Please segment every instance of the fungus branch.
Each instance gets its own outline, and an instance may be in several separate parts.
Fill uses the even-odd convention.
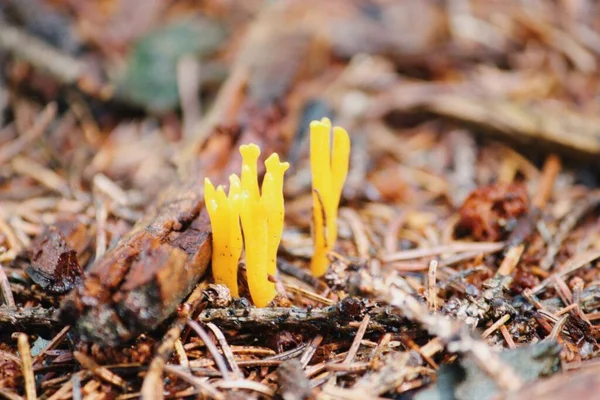
[[[325,275],[328,265],[327,253],[332,250],[337,239],[337,214],[342,191],[348,172],[350,148],[350,140],[348,134],[343,128],[337,127],[333,128],[333,150],[331,144],[331,121],[324,117],[321,121],[313,121],[310,126],[310,155],[313,191],[313,237],[315,250],[311,265],[311,270],[315,276]]]

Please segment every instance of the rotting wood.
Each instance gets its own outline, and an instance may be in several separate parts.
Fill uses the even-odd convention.
[[[370,309],[359,309],[353,314],[347,312],[343,301],[334,306],[308,309],[295,307],[257,308],[232,308],[210,309],[203,310],[197,319],[204,323],[212,323],[225,329],[240,329],[249,330],[269,328],[276,326],[283,329],[302,329],[320,332],[327,329],[334,329],[339,332],[353,333],[354,329],[348,323],[355,321],[360,321],[364,314],[368,314],[371,320],[368,327],[368,331],[379,330],[383,331],[386,327],[399,329],[404,322],[404,318],[393,313],[390,307],[377,307]]]

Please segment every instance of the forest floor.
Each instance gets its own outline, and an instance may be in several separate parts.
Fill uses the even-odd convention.
[[[250,1],[10,0],[0,3],[0,397],[12,399],[250,398],[317,399],[531,399],[589,398],[600,389],[600,329],[600,231],[598,162],[600,151],[600,6],[592,1],[449,0],[445,1]],[[242,299],[232,299],[225,287],[212,283],[210,225],[203,207],[204,177],[218,183],[240,168],[239,144],[258,143],[265,157],[275,151],[291,165],[285,180],[286,224],[278,256],[277,298],[268,308],[255,308],[250,301],[243,262],[239,274]],[[338,218],[339,236],[328,272],[319,280],[310,274],[312,201],[307,131],[311,120],[327,117],[350,132],[353,151]]]

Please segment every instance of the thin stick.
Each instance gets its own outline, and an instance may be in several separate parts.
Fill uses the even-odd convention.
[[[208,350],[212,356],[220,372],[224,379],[229,379],[231,374],[226,365],[225,361],[219,352],[216,346],[206,331],[196,322],[189,320],[188,324],[200,337],[205,344]]]
[[[586,265],[599,258],[600,258],[600,250],[597,249],[588,251],[582,254],[577,254],[573,257],[565,262],[561,268],[555,274],[562,278],[574,272],[578,269]],[[536,294],[550,284],[554,279],[554,274],[551,275],[531,290],[531,294]]]
[[[70,379],[63,384],[52,396],[48,397],[48,400],[57,400],[65,397],[72,390],[75,376],[79,377],[80,382],[90,376],[90,372],[86,370],[83,370],[73,374]]]
[[[200,75],[200,62],[194,57],[190,55],[181,58],[177,66],[177,78],[181,108],[182,109],[183,129],[184,138],[188,139],[193,136],[193,132],[201,119],[201,103],[198,94],[201,88]]]
[[[11,226],[0,216],[0,230],[5,236],[7,241],[10,246],[11,250],[13,250],[18,253],[22,250],[22,245],[15,234]]]
[[[23,397],[22,397],[15,393],[7,389],[0,388],[0,398],[5,398],[8,400],[23,400]]]
[[[172,352],[175,342],[180,336],[185,326],[188,317],[197,307],[203,297],[202,285],[198,285],[190,295],[183,305],[181,314],[173,323],[171,327],[167,332],[158,348],[154,357],[151,362],[140,392],[143,399],[152,399],[163,398],[163,394],[164,384],[162,376],[165,364]]]
[[[523,253],[524,249],[524,245],[523,244],[510,248],[507,252],[497,272],[498,275],[507,276],[511,274],[514,270],[520,259]]]
[[[384,237],[384,249],[386,254],[392,254],[397,251],[398,233],[404,224],[406,220],[407,212],[402,212],[394,217],[390,222],[387,227]]]
[[[482,333],[482,338],[486,338],[489,336],[501,326],[503,326],[510,318],[510,314],[506,314],[503,316],[495,322],[487,329]]]
[[[169,357],[173,349],[175,340],[180,336],[184,325],[182,321],[178,320],[173,325],[167,332],[163,338],[150,365],[140,391],[142,399],[163,399],[163,373],[167,358]]]
[[[81,380],[79,375],[77,374],[73,374],[72,379],[72,396],[73,400],[80,400],[82,399],[82,395]]]
[[[303,369],[306,369],[311,360],[323,339],[322,335],[319,334],[314,337],[306,348],[300,359],[301,364]]]
[[[55,311],[51,309],[45,309],[41,307],[10,307],[0,306],[0,326],[4,325],[8,325],[12,326],[16,325],[25,326],[45,326],[49,327],[61,324]]]
[[[562,167],[560,158],[556,154],[551,154],[546,158],[538,186],[532,200],[532,205],[542,210],[545,206],[552,193],[556,179]]]
[[[26,334],[20,333],[18,336],[18,347],[19,353],[21,357],[21,368],[24,380],[26,400],[35,400],[37,397],[35,380],[32,363],[32,359],[28,339]]]
[[[96,361],[82,353],[77,351],[73,351],[73,356],[81,365],[84,368],[91,371],[93,375],[95,375],[101,379],[112,384],[120,387],[124,389],[128,388],[127,384],[122,378],[105,367],[98,365]]]
[[[332,300],[318,294],[305,289],[300,287],[296,285],[284,283],[284,288],[291,293],[295,293],[322,304],[329,306],[336,303]]]
[[[275,391],[269,387],[265,385],[258,382],[245,379],[237,379],[239,380],[222,381],[216,382],[215,386],[222,389],[244,389],[254,391],[258,393],[262,394],[268,397],[274,397]]]
[[[363,260],[367,260],[369,257],[369,241],[367,233],[364,225],[360,217],[355,210],[348,208],[344,208],[340,210],[340,216],[344,218],[348,223],[353,234],[356,245],[358,256]]]
[[[355,363],[343,363],[339,364],[335,363],[330,363],[326,364],[327,370],[334,372],[354,372],[365,371],[372,365],[368,362],[357,362]]]
[[[175,342],[174,344],[175,350],[179,359],[180,365],[184,370],[189,370],[189,360],[186,353],[181,341],[182,340],[178,338]]]
[[[541,268],[548,271],[553,264],[562,244],[572,230],[581,218],[600,203],[600,191],[596,190],[591,193],[583,200],[577,204],[561,222],[556,233],[552,236],[552,242],[548,245],[548,249],[547,253],[542,260],[540,264]]]
[[[105,99],[110,97],[112,89],[96,81],[90,74],[86,73],[87,67],[85,63],[49,45],[45,42],[19,28],[3,22],[0,25],[0,48],[31,64],[35,68],[50,74],[58,81],[63,84],[75,84],[83,91],[89,94],[98,96]]]
[[[407,343],[409,348],[415,351],[420,354],[427,363],[431,365],[431,367],[437,370],[439,367],[437,363],[428,355],[424,352],[422,348],[410,338],[407,338],[402,341]],[[439,349],[442,350],[443,348]]]
[[[16,306],[8,278],[1,263],[0,264],[0,290],[2,297],[2,299],[6,305],[6,306],[10,307],[14,307]]]
[[[118,204],[126,207],[129,203],[129,199],[127,193],[119,186],[113,181],[105,175],[101,173],[96,173],[93,178],[93,186],[97,191],[102,193]]]
[[[43,134],[45,130],[56,115],[57,107],[55,103],[49,103],[40,114],[31,128],[22,134],[16,139],[0,147],[0,166],[6,163],[25,149],[30,143]]]
[[[164,368],[165,372],[172,374],[192,385],[203,393],[213,398],[218,400],[225,399],[225,396],[214,388],[210,383],[202,379],[198,378],[181,368],[176,366],[167,364]]]
[[[499,329],[504,338],[507,343],[507,344],[510,349],[514,349],[517,347],[516,346],[512,337],[512,336],[504,324]]]
[[[479,242],[475,243],[465,242],[456,242],[451,244],[436,246],[429,248],[423,248],[401,251],[385,256],[382,261],[389,262],[407,260],[439,255],[446,253],[454,253],[479,251],[481,253],[493,253],[499,251],[504,248],[504,242]]]
[[[0,351],[0,359],[8,360],[13,362],[18,365],[21,366],[21,359],[17,356],[11,353],[1,350]]]
[[[217,340],[230,367],[233,374],[234,380],[243,376],[235,360],[233,353],[222,332],[216,325],[212,323],[208,323],[207,326],[213,333],[217,339]]]
[[[64,339],[71,326],[67,325],[47,344],[44,348],[34,359],[33,363],[34,365],[38,364],[42,362],[46,356],[47,351],[52,350],[58,346]]]
[[[427,303],[430,311],[435,313],[438,307],[437,302],[437,296],[436,277],[438,262],[437,260],[433,260],[429,263],[428,280],[427,279],[428,288]]]
[[[572,279],[573,294],[572,299],[576,307],[575,313],[590,326],[593,324],[588,320],[581,307],[581,298],[582,292],[584,288],[584,282],[580,277],[576,277]]]
[[[373,355],[371,358],[371,362],[372,364],[376,362],[381,356],[390,343],[392,336],[390,333],[386,333],[381,339],[377,346]]]
[[[558,317],[565,314],[570,312],[578,307],[578,305],[577,303],[573,303],[561,309],[555,313],[555,316]]]
[[[13,170],[18,173],[28,176],[37,181],[45,187],[54,191],[67,198],[71,197],[71,191],[66,181],[56,172],[47,168],[41,164],[29,158],[26,158],[22,156],[18,156],[13,159],[11,163]]]
[[[343,362],[343,364],[347,364],[351,363],[359,349],[361,340],[363,338],[367,328],[370,321],[370,317],[369,314],[366,314],[361,323],[351,346],[346,357]]]
[[[344,317],[336,305],[322,308],[279,307],[253,308],[244,309],[240,308],[227,308],[204,310],[198,317],[199,321],[205,323],[211,322],[223,329],[238,329],[242,327],[252,329],[267,329],[277,323],[281,327],[292,329],[311,328],[318,325],[322,329],[328,329],[335,328],[337,332],[349,332],[354,329],[348,324],[344,322]],[[371,322],[368,329],[377,329],[387,326],[399,327],[403,322],[403,318],[393,312],[393,307],[373,307],[367,311],[371,318]]]
[[[434,338],[420,348],[421,353],[426,356],[428,357],[432,357],[433,356],[437,353],[443,350],[443,345],[440,339],[438,338]]]
[[[107,247],[107,240],[106,225],[108,217],[108,211],[105,200],[99,195],[94,196],[94,200],[96,212],[96,251],[95,256],[97,260],[101,259],[106,251]]]
[[[573,296],[569,288],[563,279],[557,275],[553,275],[553,279],[554,287],[557,293],[563,302],[568,305],[573,302]]]
[[[549,335],[549,336],[544,339],[546,340],[552,340],[557,339],[563,328],[568,318],[568,315],[565,315],[559,319],[556,323]]]

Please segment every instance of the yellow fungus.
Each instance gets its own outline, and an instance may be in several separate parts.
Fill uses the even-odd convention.
[[[229,285],[232,296],[239,297],[237,278],[238,262],[242,251],[243,245],[242,231],[240,224],[241,196],[241,184],[240,179],[237,175],[233,174],[229,176],[230,186],[228,196],[228,200],[230,209],[229,222],[230,231],[229,234],[229,243],[231,255],[231,259],[228,265],[228,273],[230,277],[230,283]]]
[[[277,252],[283,231],[285,211],[283,193],[283,177],[285,172],[289,167],[289,163],[285,162],[280,162],[278,154],[274,153],[265,160],[266,172],[263,180],[261,197],[268,212],[267,218],[269,239],[268,246],[268,266],[267,270],[270,275],[275,276],[276,272],[276,264]]]
[[[258,307],[265,307],[274,298],[276,291],[274,283],[269,281],[268,276],[268,235],[267,210],[263,201],[254,199],[249,191],[243,190],[242,195],[241,218],[244,233],[246,262],[247,280],[250,293],[254,304]]]
[[[239,177],[231,178],[234,184],[230,185],[229,198],[221,185],[216,190],[208,178],[205,179],[205,203],[211,221],[213,241],[212,263],[215,282],[224,284],[228,286],[233,296],[239,296],[238,292],[237,277],[238,261],[240,256],[242,245],[242,240],[241,231],[239,225],[239,183],[235,185],[235,179],[239,182]]]
[[[241,180],[242,190],[248,192],[253,201],[257,201],[259,198],[259,193],[257,169],[257,161],[260,154],[260,148],[255,144],[248,144],[240,146],[239,150],[242,156],[243,163],[242,164]]]
[[[343,186],[347,177],[350,151],[350,140],[348,134],[343,128],[337,127],[333,128],[333,147],[331,143],[331,121],[324,117],[321,121],[313,121],[310,125],[310,156],[313,192],[313,237],[315,250],[311,263],[311,270],[316,277],[324,275],[328,267],[327,253],[333,249],[337,238],[337,214]]]
[[[262,186],[262,196],[258,186],[257,161],[261,151],[256,144],[240,145],[240,151],[243,160],[241,178],[234,174],[229,177],[230,183],[229,194],[225,197],[225,191],[220,185],[216,190],[209,179],[205,179],[205,201],[213,230],[213,275],[216,282],[226,284],[234,297],[239,297],[237,281],[237,264],[242,248],[245,247],[248,286],[255,305],[263,308],[275,297],[276,291],[274,283],[267,276],[276,274],[276,257],[283,230],[284,218],[283,177],[285,172],[289,167],[288,163],[279,161],[278,155],[274,153],[265,161],[266,171]]]

